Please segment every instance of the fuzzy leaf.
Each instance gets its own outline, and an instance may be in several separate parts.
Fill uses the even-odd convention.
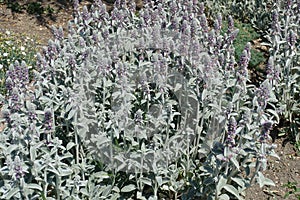
[[[41,186],[37,184],[27,184],[27,186],[29,189],[33,189],[41,191],[43,190]]]
[[[226,185],[223,187],[224,189],[232,194],[239,199],[242,199],[240,196],[238,191],[234,186],[230,185],[226,184],[228,185]]]
[[[136,186],[132,184],[124,186],[121,190],[121,192],[126,192],[124,193],[129,192],[130,192],[136,189]]]

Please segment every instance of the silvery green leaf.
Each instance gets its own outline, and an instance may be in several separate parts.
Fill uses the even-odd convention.
[[[221,195],[220,195],[218,199],[221,200],[230,200],[230,198],[227,194],[223,194]]]
[[[151,179],[150,179],[146,177],[140,177],[139,180],[140,181],[145,184],[149,186],[153,185],[152,184]]]
[[[58,170],[61,177],[65,176],[69,176],[74,172],[70,169],[66,168],[67,169],[59,168]]]
[[[101,179],[101,180],[104,179],[108,179],[109,177],[108,173],[107,173],[103,171],[99,172],[97,172],[93,174],[94,176]]]
[[[163,182],[162,177],[161,176],[157,176],[155,177],[159,187],[160,186],[164,183]]]
[[[243,189],[245,186],[245,184],[244,179],[237,177],[232,177],[231,180],[232,180],[242,187]]]
[[[236,159],[235,155],[234,158],[233,156],[230,160],[239,171],[239,163]]]
[[[137,194],[137,199],[142,200],[146,200],[146,198],[141,194],[143,193],[138,191]]]
[[[272,109],[266,109],[266,111],[272,114],[276,119],[276,123],[279,123],[280,119],[280,118],[277,112]]]
[[[69,150],[76,145],[74,142],[71,141],[67,144],[66,149],[67,150]]]
[[[271,179],[267,178],[265,178],[264,183],[264,185],[273,186],[275,186],[275,184]]]
[[[124,186],[121,190],[121,192],[126,192],[124,193],[129,192],[130,192],[136,189],[136,186],[132,184]]]
[[[237,198],[241,200],[244,198],[240,197],[238,190],[233,186],[231,185],[226,184],[228,185],[226,185],[223,187],[224,189],[232,194]]]
[[[221,192],[222,188],[226,185],[227,181],[227,179],[222,175],[221,174],[216,187],[216,192],[218,195],[222,193]]]
[[[258,175],[257,180],[259,184],[260,188],[261,188],[266,185],[275,186],[275,184],[272,180],[265,177],[262,172],[258,172]]]
[[[40,185],[32,183],[26,185],[27,188],[36,190],[43,191],[42,187]]]
[[[11,198],[16,197],[16,194],[20,192],[19,188],[17,187],[12,188],[8,193],[2,195],[1,199],[13,199]]]

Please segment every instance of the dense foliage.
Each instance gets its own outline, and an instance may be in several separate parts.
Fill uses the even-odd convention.
[[[100,0],[96,0],[90,9],[79,9],[78,0],[74,5],[74,19],[70,21],[68,34],[64,35],[62,28],[53,28],[55,36],[37,57],[33,72],[34,88],[29,88],[30,78],[27,64],[23,61],[16,61],[8,67],[6,78],[6,95],[2,99],[2,118],[6,128],[1,132],[0,171],[0,194],[2,199],[185,199],[242,199],[246,188],[257,182],[261,186],[275,184],[263,174],[269,155],[276,156],[270,136],[270,130],[283,120],[288,120],[296,132],[299,121],[299,41],[299,2],[289,0],[287,5],[273,4],[272,9],[272,26],[265,30],[265,37],[270,48],[270,59],[266,66],[267,74],[263,81],[255,84],[250,82],[248,69],[251,56],[251,42],[247,43],[237,61],[234,42],[240,31],[235,28],[233,17],[205,10],[205,4],[197,1],[169,0],[145,1],[143,9],[137,12],[134,1],[125,2],[117,0],[111,13],[106,13],[106,7]]]

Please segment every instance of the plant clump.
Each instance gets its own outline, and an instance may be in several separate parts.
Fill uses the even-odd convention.
[[[59,28],[53,28],[55,39],[50,41],[37,56],[37,62],[33,71],[35,83],[34,90],[28,90],[29,74],[25,62],[15,62],[10,65],[6,78],[7,93],[3,100],[3,121],[7,126],[1,133],[1,183],[0,194],[2,199],[116,199],[120,198],[147,199],[243,199],[245,189],[256,182],[261,186],[274,185],[273,181],[263,175],[269,155],[276,156],[270,135],[271,128],[277,123],[276,96],[270,76],[256,86],[249,81],[248,69],[251,58],[251,45],[249,41],[243,48],[241,55],[237,60],[234,43],[240,31],[235,28],[233,17],[217,14],[211,27],[205,13],[205,4],[197,1],[170,0],[152,1],[145,1],[142,9],[137,13],[134,1],[115,0],[113,11],[109,14],[101,0],[96,0],[89,10],[86,6],[81,11],[77,0],[74,4],[74,19],[70,21],[67,35]],[[290,36],[289,45],[294,46],[297,40]],[[221,31],[224,23],[228,24],[225,32]],[[269,72],[274,69],[269,65]]]

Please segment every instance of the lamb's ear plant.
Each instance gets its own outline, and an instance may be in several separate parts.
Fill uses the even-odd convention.
[[[299,97],[300,92],[299,80],[300,82],[299,73],[300,69],[299,66],[300,62],[299,47],[300,49],[299,39],[300,29],[298,25],[299,23],[299,2],[295,1],[288,1],[285,3],[278,3],[274,8],[272,12],[272,23],[269,32],[271,33],[266,38],[268,39],[270,47],[270,57],[266,69],[267,77],[274,88],[276,97],[278,101],[276,104],[278,114],[280,118],[280,122],[284,128],[281,135],[285,135],[298,142],[300,137],[299,130],[299,104],[300,106]]]
[[[275,122],[274,113],[269,109],[273,95],[272,84],[268,78],[258,87],[249,83],[248,67],[251,56],[250,43],[246,44],[240,59],[235,61],[235,50],[233,44],[239,30],[234,27],[232,16],[228,17],[228,28],[225,34],[221,34],[222,20],[227,20],[219,14],[214,27],[210,27],[204,11],[205,5],[196,1],[161,1],[157,4],[146,2],[143,9],[137,15],[133,4],[126,5],[124,1],[117,0],[110,15],[106,11],[105,5],[98,0],[88,9],[78,10],[78,0],[74,5],[74,19],[70,21],[68,33],[64,34],[61,28],[54,28],[55,41],[50,40],[48,44],[38,56],[34,76],[35,86],[33,90],[27,90],[28,74],[25,62],[12,64],[5,80],[8,92],[4,102],[3,113],[6,127],[1,133],[2,138],[1,154],[1,199],[119,199],[243,199],[245,189],[257,181],[261,186],[274,184],[271,180],[265,177],[262,172],[266,167],[267,155],[274,155],[274,145],[270,144],[269,132]]]

